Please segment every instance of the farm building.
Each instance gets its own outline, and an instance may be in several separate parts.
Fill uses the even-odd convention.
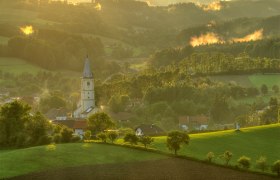
[[[138,136],[144,136],[142,135],[153,136],[162,135],[164,134],[164,130],[157,126],[153,124],[150,125],[146,124],[142,124],[138,126],[135,129],[135,134]]]

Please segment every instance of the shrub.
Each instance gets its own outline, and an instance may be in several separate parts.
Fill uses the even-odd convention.
[[[239,166],[241,166],[241,167],[246,169],[250,168],[251,162],[250,164],[251,159],[245,156],[243,156],[239,158],[238,161]]]
[[[81,140],[80,136],[76,135],[74,135],[73,137],[72,135],[71,142],[79,142]]]
[[[61,141],[61,134],[54,134],[53,137],[53,142],[56,143],[60,143]]]
[[[267,165],[267,161],[266,157],[262,156],[257,160],[256,161],[256,166],[257,168],[263,170],[261,171],[265,171],[266,170],[268,166]]]
[[[127,133],[124,138],[124,141],[127,142],[128,142],[132,145],[136,145],[137,144],[139,140],[137,136],[135,134],[131,133]]]
[[[108,133],[107,131],[107,135],[108,139],[112,142],[110,143],[114,143],[114,142],[118,137],[118,133],[114,131],[109,131]]]
[[[225,164],[226,165],[228,165],[233,155],[230,151],[225,151],[224,154],[223,154],[220,156],[223,160],[224,158]]]
[[[54,144],[50,144],[46,146],[46,151],[55,151],[56,149],[56,145]]]
[[[102,133],[97,134],[97,138],[101,140],[102,142],[106,143],[107,141],[107,137],[105,133],[101,132]]]
[[[272,167],[272,172],[278,173],[277,174],[280,178],[280,160],[276,160],[278,161],[275,161]]]
[[[63,127],[61,131],[61,141],[62,143],[66,143],[71,142],[71,141],[73,134],[73,130],[67,127]]]
[[[153,142],[153,138],[152,138],[148,136],[142,136],[139,138],[139,142],[144,145],[145,148],[147,148],[147,146],[151,144]]]
[[[213,160],[215,156],[213,152],[209,152],[207,155],[207,159],[209,162],[213,162],[211,161]]]
[[[87,130],[84,134],[84,140],[90,140],[91,138],[91,131]]]

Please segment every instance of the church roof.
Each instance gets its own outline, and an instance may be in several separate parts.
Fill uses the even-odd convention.
[[[89,57],[86,57],[85,62],[83,76],[85,78],[93,78],[93,74],[91,70],[90,63],[90,62],[88,58]]]

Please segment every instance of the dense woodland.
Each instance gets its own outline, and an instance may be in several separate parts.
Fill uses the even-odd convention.
[[[129,0],[99,0],[94,3],[74,5],[65,2],[29,1],[18,0],[16,1],[0,0],[1,7],[31,12],[38,18],[35,22],[27,20],[23,22],[0,22],[0,36],[9,38],[7,44],[0,44],[0,57],[16,57],[48,70],[34,75],[27,73],[19,75],[0,71],[1,86],[9,90],[11,96],[39,96],[42,100],[37,104],[33,104],[33,109],[46,113],[49,109],[64,107],[70,112],[74,110],[79,99],[79,92],[80,82],[79,78],[66,76],[61,73],[52,73],[53,70],[59,71],[68,70],[81,72],[86,54],[90,57],[94,73],[97,103],[98,106],[107,106],[106,110],[113,113],[125,112],[131,115],[130,121],[121,122],[117,126],[132,127],[141,123],[154,123],[166,129],[176,129],[178,125],[178,116],[205,115],[210,117],[212,125],[230,123],[240,121],[244,126],[276,122],[277,116],[275,112],[279,105],[277,99],[272,98],[268,104],[264,99],[268,97],[279,97],[279,88],[276,84],[272,89],[264,84],[262,88],[256,87],[243,87],[237,84],[216,82],[209,79],[208,75],[227,75],[265,73],[280,73],[279,2],[275,0],[263,1],[244,1],[221,2],[223,8],[219,11],[206,11],[194,3],[182,3],[159,7],[153,7],[144,2]],[[211,44],[192,47],[189,42],[193,36],[198,36],[210,32],[215,33],[224,39],[225,43]],[[227,42],[233,38],[241,38],[259,29],[263,29],[263,38],[257,41],[241,42]],[[144,70],[133,70],[130,65],[134,63],[134,58],[141,58],[143,62],[148,64]],[[256,111],[261,110],[267,107],[271,107],[264,115],[261,122],[258,118],[248,121],[248,116],[253,116]],[[26,35],[19,31],[19,27],[30,24],[34,26],[34,34]],[[245,98],[255,99],[248,103],[240,101]],[[109,38],[112,42],[108,43]]]

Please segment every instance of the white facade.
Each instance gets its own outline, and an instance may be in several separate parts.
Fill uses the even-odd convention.
[[[81,79],[81,99],[78,105],[78,107],[76,111],[74,113],[74,117],[77,118],[85,118],[92,114],[96,113],[97,111],[97,109],[95,105],[94,85],[94,83],[93,74],[90,67],[90,62],[88,58],[86,58],[85,63],[84,69],[83,76]]]

